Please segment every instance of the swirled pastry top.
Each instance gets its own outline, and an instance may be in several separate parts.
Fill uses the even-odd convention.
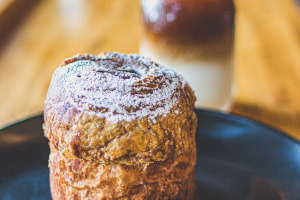
[[[53,76],[46,100],[46,104],[50,102],[59,103],[69,103],[81,111],[93,114],[112,122],[127,121],[131,121],[137,118],[148,116],[148,119],[153,119],[158,115],[166,115],[174,105],[178,104],[179,95],[180,95],[179,89],[184,87],[186,83],[181,77],[172,70],[143,57],[135,54],[130,55],[115,53],[106,53],[96,57],[90,55],[78,56],[65,61],[55,72]]]
[[[66,156],[73,156],[102,163],[120,163],[128,165],[135,165],[172,159],[187,152],[195,143],[196,116],[194,110],[195,96],[189,85],[175,72],[150,60],[135,54],[104,53],[97,57],[90,55],[79,55],[66,60],[54,73],[45,102],[44,121],[44,127],[45,135],[51,144]]]

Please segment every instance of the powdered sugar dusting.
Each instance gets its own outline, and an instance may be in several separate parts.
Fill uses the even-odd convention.
[[[181,88],[186,84],[182,77],[177,74],[172,70],[163,66],[157,64],[141,56],[134,54],[129,55],[116,53],[107,53],[93,59],[84,59],[69,63],[64,66],[58,68],[53,75],[46,99],[46,103],[60,104],[65,104],[69,103],[81,111],[96,115],[109,121],[116,123],[120,121],[130,121],[147,116],[154,121],[157,116],[165,116],[173,106],[178,104]]]

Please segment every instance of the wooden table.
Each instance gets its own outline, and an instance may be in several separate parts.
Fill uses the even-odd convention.
[[[73,0],[34,0],[35,3],[19,5],[15,3],[21,0],[5,0],[0,8],[0,127],[15,121],[42,112],[43,104],[52,73],[59,64],[66,58],[78,53],[90,53],[97,54],[102,51],[118,51],[128,53],[138,53],[139,13],[139,7],[138,0]],[[233,113],[251,118],[273,126],[300,140],[300,17],[295,3],[290,0],[253,0],[249,1],[241,0],[236,0],[236,7],[235,80],[238,91],[234,102]],[[28,0],[24,2],[34,2]]]

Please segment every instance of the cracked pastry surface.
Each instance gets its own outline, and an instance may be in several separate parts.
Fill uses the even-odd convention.
[[[146,165],[133,165],[111,164],[99,164],[98,162],[88,161],[82,159],[66,157],[61,153],[51,146],[51,154],[49,160],[49,164],[52,183],[51,189],[53,194],[60,197],[57,199],[65,199],[71,196],[79,198],[98,199],[132,199],[135,195],[139,199],[191,199],[194,191],[194,166],[192,165],[196,160],[195,148],[191,148],[186,154],[179,157],[174,160],[170,160],[158,163],[153,163]],[[173,196],[177,198],[171,198]]]
[[[77,190],[95,194],[102,193],[97,198],[111,198],[106,193],[111,193],[112,199],[133,197],[138,199],[140,195],[152,194],[152,190],[165,187],[177,188],[179,196],[188,193],[187,188],[191,188],[192,176],[196,159],[195,132],[197,120],[194,110],[195,95],[189,85],[177,73],[146,58],[135,54],[103,53],[97,57],[90,55],[78,55],[63,62],[53,75],[45,102],[44,125],[44,132],[49,141],[51,148],[51,153],[49,162],[52,196],[56,199],[74,199],[69,196]],[[119,193],[108,186],[107,182],[113,182],[115,187],[120,188]],[[132,177],[132,179],[119,179],[117,173]],[[177,174],[186,174],[178,180]],[[94,174],[98,174],[97,179],[90,178]],[[61,198],[68,191],[73,191],[66,196]],[[137,189],[142,185],[148,189]],[[160,191],[167,198],[167,193]],[[114,175],[108,174],[114,171]],[[110,180],[104,180],[106,176]],[[171,191],[169,195],[176,193]],[[75,163],[77,167],[72,167]],[[164,170],[169,169],[168,173]],[[153,175],[152,179],[149,173]]]

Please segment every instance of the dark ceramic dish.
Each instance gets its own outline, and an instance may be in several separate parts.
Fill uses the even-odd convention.
[[[196,169],[196,182],[197,186],[196,199],[207,200],[300,200],[300,144],[282,133],[259,123],[237,116],[209,111],[200,110],[196,110],[198,118],[197,141],[198,157]],[[51,199],[49,185],[49,174],[47,165],[49,150],[47,141],[43,136],[42,127],[43,119],[41,115],[17,123],[5,128],[0,131],[0,199],[11,200],[36,200]]]

